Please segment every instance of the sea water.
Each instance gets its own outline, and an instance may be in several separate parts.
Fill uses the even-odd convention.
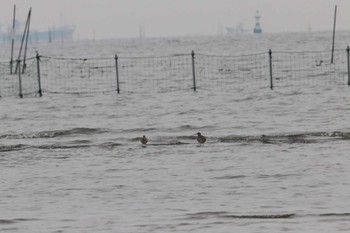
[[[259,88],[233,89],[229,91],[193,90],[159,93],[97,94],[80,96],[74,95],[48,95],[26,98],[10,97],[0,98],[0,231],[5,232],[163,232],[350,232],[350,159],[349,155],[350,141],[350,91],[344,76],[344,82],[336,85],[292,86],[273,88]],[[178,53],[188,53],[192,50],[209,54],[226,55],[266,52],[270,49],[281,51],[301,51],[326,50],[331,47],[331,32],[289,33],[256,35],[238,35],[234,37],[200,37],[133,39],[94,41],[81,41],[45,43],[32,42],[27,50],[33,54],[36,49],[41,55],[71,57],[113,57],[116,53],[127,56],[166,55]],[[349,43],[349,32],[340,32],[335,47],[344,50]],[[198,131],[207,137],[207,142],[200,147],[195,138]],[[143,134],[150,140],[146,147],[142,147],[140,141]],[[6,59],[6,43],[1,58]]]

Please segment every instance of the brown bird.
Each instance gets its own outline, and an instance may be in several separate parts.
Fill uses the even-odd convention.
[[[141,138],[141,142],[144,146],[145,145],[148,143],[148,140],[144,134],[143,137]]]
[[[206,141],[206,137],[204,136],[199,132],[197,134],[197,140],[200,145],[203,145]]]

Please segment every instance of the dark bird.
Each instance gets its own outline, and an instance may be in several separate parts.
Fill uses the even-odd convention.
[[[315,60],[316,64],[316,66],[321,66],[323,62],[323,60],[317,61],[319,60]]]
[[[204,136],[199,132],[197,134],[197,140],[200,145],[203,145],[206,141],[206,137]]]
[[[144,134],[143,137],[141,138],[141,142],[144,146],[145,145],[148,143],[148,140]]]

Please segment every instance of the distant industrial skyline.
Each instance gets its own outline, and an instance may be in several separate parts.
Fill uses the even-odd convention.
[[[317,31],[332,30],[334,11],[334,6],[338,5],[337,18],[337,30],[350,30],[350,16],[347,12],[350,8],[350,0],[11,0],[1,3],[0,14],[1,31],[7,31],[12,22],[13,7],[16,3],[16,16],[19,21],[25,21],[30,7],[32,7],[31,29],[46,30],[51,26],[75,25],[75,39],[89,39],[126,38],[143,36],[152,37],[210,35],[221,33],[226,35],[226,27],[235,27],[240,26],[252,33],[255,22],[254,18],[256,10],[260,11],[261,18],[260,22],[264,33],[275,32],[305,31],[310,30]]]

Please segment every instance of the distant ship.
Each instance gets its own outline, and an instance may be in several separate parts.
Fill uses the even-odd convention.
[[[66,26],[54,27],[53,25],[53,27],[43,31],[30,28],[29,34],[28,37],[29,41],[49,41],[49,42],[57,40],[72,40],[74,35],[75,27],[76,26]],[[17,27],[15,32],[13,32],[12,28],[8,27],[8,28],[7,32],[1,31],[1,27],[0,30],[0,41],[10,41],[13,37],[16,41],[20,41],[22,39],[24,27],[23,29],[23,23],[16,21],[16,27]]]
[[[226,27],[227,35],[230,35],[241,34],[249,32],[249,30],[245,29],[244,24],[245,23],[241,22],[235,27]],[[253,30],[253,33],[256,34],[260,34],[262,33],[262,29],[260,25],[260,20],[261,16],[259,15],[259,11],[256,11],[256,15],[254,16],[255,20],[255,26]]]
[[[254,33],[257,34],[261,34],[262,32],[262,30],[260,24],[260,20],[261,16],[259,15],[259,11],[256,11],[256,14],[254,18],[255,18],[255,26],[253,30]]]
[[[246,28],[245,30],[244,23],[242,22],[240,23],[235,27],[226,27],[227,34],[229,35],[240,34],[248,32],[248,31]]]
[[[33,30],[33,31],[29,33],[29,39],[33,41],[46,41],[65,40],[73,40],[74,30],[75,32],[75,27],[73,26],[63,26],[59,27],[52,27],[54,28],[47,30],[49,31],[41,31]]]

